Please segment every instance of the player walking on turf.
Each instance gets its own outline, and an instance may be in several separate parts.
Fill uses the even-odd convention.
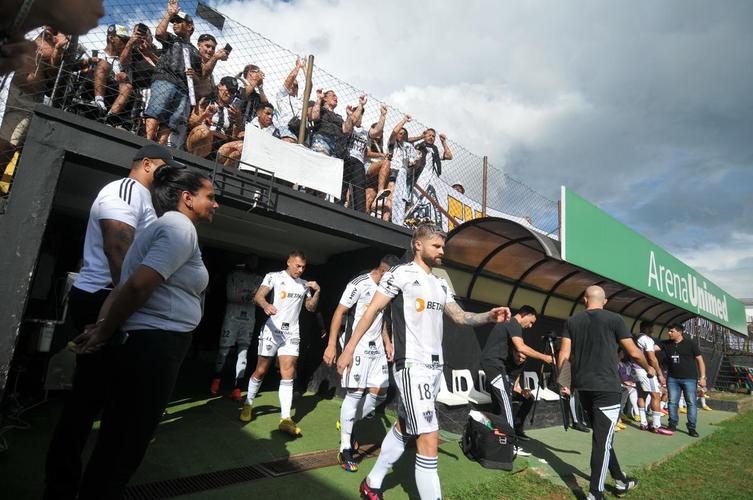
[[[286,269],[280,272],[268,273],[265,277],[255,296],[255,301],[269,317],[261,331],[258,348],[257,365],[249,381],[247,399],[240,415],[240,421],[251,422],[253,401],[268,370],[274,357],[278,356],[281,378],[278,392],[281,410],[280,430],[295,436],[301,435],[301,430],[291,418],[294,379],[300,344],[299,315],[303,304],[310,313],[315,311],[319,301],[320,287],[315,281],[306,281],[300,278],[306,266],[306,258],[302,251],[294,250],[289,254]],[[271,304],[266,299],[271,291],[273,296]]]
[[[438,451],[438,425],[435,402],[443,369],[442,339],[443,335],[443,313],[459,324],[475,326],[487,323],[506,321],[511,317],[507,307],[498,307],[483,313],[468,313],[458,306],[446,282],[431,273],[432,268],[441,265],[446,235],[441,229],[433,225],[421,225],[415,231],[412,239],[413,261],[393,268],[383,276],[377,292],[356,327],[336,364],[340,375],[352,368],[357,344],[374,322],[379,312],[392,302],[391,312],[394,343],[394,375],[400,400],[398,420],[383,440],[380,454],[374,466],[359,488],[363,499],[382,499],[382,482],[392,464],[402,455],[408,437],[417,436],[417,449],[415,467],[415,479],[421,499],[441,499],[440,481],[437,473]]]
[[[355,422],[368,415],[385,400],[389,384],[388,361],[392,360],[393,348],[387,330],[387,326],[381,310],[372,325],[361,339],[355,349],[353,366],[343,374],[341,385],[347,392],[341,407],[340,420],[340,430],[341,436],[338,460],[345,471],[354,472],[358,470],[358,465],[353,456],[352,433]],[[350,339],[354,326],[360,320],[377,291],[379,283],[384,273],[399,263],[397,256],[387,255],[381,259],[378,267],[356,277],[348,283],[332,318],[328,345],[322,357],[326,365],[331,366],[335,362],[338,336],[343,347]],[[343,317],[347,314],[347,323],[341,336],[340,333]]]

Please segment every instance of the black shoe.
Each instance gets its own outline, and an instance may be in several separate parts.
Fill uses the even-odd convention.
[[[624,481],[618,480],[615,481],[615,496],[620,497],[626,494],[630,490],[635,488],[638,484],[638,480],[636,478],[626,477]]]
[[[667,429],[674,432],[677,431],[677,428],[675,424],[669,424],[667,427]]]
[[[516,436],[518,440],[523,441],[530,441],[531,439],[531,437],[526,434],[525,433],[525,432],[521,430],[522,431],[516,431]]]
[[[689,429],[688,432],[689,436],[694,437],[694,438],[699,436],[698,432],[694,429]]]
[[[590,429],[583,424],[579,422],[572,425],[572,428],[581,432],[585,432],[586,433],[590,432]]]

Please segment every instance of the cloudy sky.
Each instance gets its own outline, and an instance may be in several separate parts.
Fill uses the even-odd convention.
[[[570,2],[465,0],[444,2],[303,0],[290,2],[220,1],[220,11],[299,54],[315,53],[318,66],[429,123],[479,155],[488,155],[492,163],[550,198],[557,199],[563,183],[662,246],[738,297],[753,297],[753,18],[753,1],[702,2],[689,0],[612,2],[579,0]]]

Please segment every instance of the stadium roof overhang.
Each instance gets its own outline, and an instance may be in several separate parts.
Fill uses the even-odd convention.
[[[474,219],[457,227],[448,236],[445,249],[444,267],[451,281],[457,296],[484,303],[508,305],[514,309],[528,303],[543,315],[564,320],[585,307],[582,300],[585,289],[591,285],[599,285],[605,290],[608,300],[606,308],[624,316],[630,329],[635,332],[640,320],[652,320],[663,330],[668,324],[685,321],[697,314],[646,294],[563,260],[560,254],[560,243],[511,220],[496,218]]]

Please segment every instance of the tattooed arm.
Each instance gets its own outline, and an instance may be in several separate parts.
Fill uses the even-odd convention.
[[[488,323],[504,322],[510,319],[510,310],[506,307],[497,307],[482,313],[473,313],[464,311],[456,302],[450,302],[445,305],[444,313],[449,317],[458,325],[477,326]]]
[[[100,223],[103,239],[103,249],[109,265],[111,277],[113,285],[119,285],[123,260],[133,240],[135,230],[132,226],[120,221],[109,219],[101,219]]]

